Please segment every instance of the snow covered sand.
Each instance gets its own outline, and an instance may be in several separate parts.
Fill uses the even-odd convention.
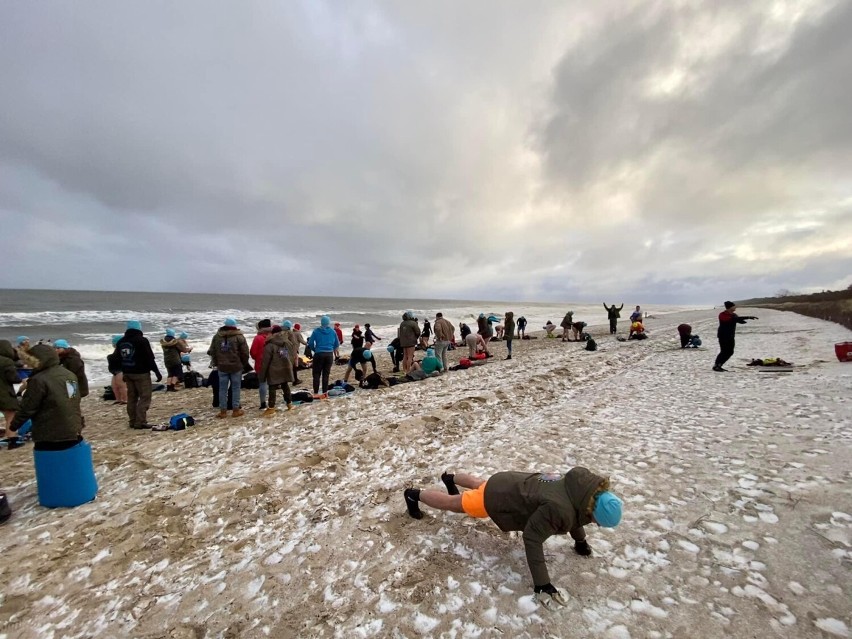
[[[49,511],[38,507],[29,447],[0,454],[3,483],[17,514],[2,530],[0,635],[7,637],[483,637],[848,637],[852,632],[852,454],[852,365],[835,361],[832,344],[852,338],[841,326],[787,313],[743,310],[762,319],[739,328],[737,350],[727,374],[714,373],[716,311],[681,313],[648,320],[649,341],[620,343],[595,326],[599,352],[554,340],[515,342],[515,358],[425,381],[305,406],[270,420],[260,420],[255,407],[242,420],[214,421],[207,389],[156,396],[152,416],[159,420],[185,407],[200,420],[193,430],[181,433],[147,433],[127,430],[121,409],[93,399],[85,406],[101,490],[97,501],[71,510]],[[407,517],[400,491],[408,485],[441,487],[439,475],[447,467],[486,475],[499,470],[564,470],[578,463],[609,475],[626,504],[625,520],[613,531],[587,527],[594,557],[578,557],[567,540],[554,537],[544,545],[552,578],[571,595],[569,607],[553,612],[535,607],[520,536],[501,533],[491,522],[428,510],[419,522]],[[704,339],[706,350],[680,351],[673,326],[687,320]],[[750,358],[774,356],[803,365],[788,373],[764,372],[744,365]],[[256,392],[249,391],[248,406],[256,406]]]

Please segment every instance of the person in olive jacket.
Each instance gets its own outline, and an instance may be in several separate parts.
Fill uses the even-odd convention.
[[[77,377],[62,366],[55,348],[47,344],[40,344],[30,348],[30,354],[38,363],[28,382],[27,390],[23,397],[10,429],[16,432],[27,420],[32,420],[32,435],[36,450],[61,450],[72,447],[82,440],[81,434],[84,424],[80,406],[81,399]]]
[[[528,565],[533,579],[534,590],[537,600],[545,606],[566,604],[566,594],[552,585],[545,560],[543,545],[548,538],[557,534],[570,534],[575,541],[574,551],[581,555],[590,555],[592,551],[586,540],[584,526],[591,523],[606,527],[614,527],[621,521],[622,501],[609,491],[609,480],[583,467],[575,467],[565,474],[551,473],[501,472],[491,476],[487,481],[466,473],[443,474],[441,478],[447,488],[447,492],[409,488],[403,492],[409,515],[417,520],[424,516],[419,507],[420,502],[437,509],[467,514],[476,518],[489,518],[503,531],[522,531]],[[470,489],[460,495],[457,486]]]
[[[508,311],[505,313],[504,324],[504,333],[508,354],[506,358],[508,360],[512,360],[512,344],[515,333],[515,323],[513,311]]]
[[[402,366],[403,370],[406,374],[410,371],[414,361],[414,357],[415,349],[420,337],[421,331],[413,311],[406,311],[402,317],[402,321],[398,330],[398,337],[400,341],[400,345],[403,350],[403,359]]]
[[[121,359],[121,367],[125,384],[127,388],[127,401],[126,408],[129,420],[129,427],[135,429],[150,429],[151,425],[147,424],[147,412],[150,407],[152,396],[151,371],[155,374],[157,382],[161,382],[162,378],[149,341],[143,335],[141,322],[137,320],[131,320],[127,322],[125,334],[116,345],[115,352]]]
[[[213,366],[218,369],[220,410],[216,417],[221,418],[227,417],[227,406],[228,390],[230,385],[232,396],[232,417],[238,417],[244,415],[240,402],[240,394],[242,378],[242,373],[252,371],[249,361],[249,350],[247,342],[243,334],[237,327],[237,321],[233,318],[229,317],[213,337],[207,353],[211,357]]]
[[[88,396],[89,392],[88,382],[85,370],[85,365],[80,354],[76,349],[72,348],[66,340],[62,339],[58,339],[54,343],[61,365],[71,372],[77,377],[81,398]]]
[[[268,407],[264,412],[264,416],[275,414],[276,394],[277,389],[281,389],[288,410],[292,409],[292,402],[289,384],[294,381],[293,354],[298,344],[290,330],[283,331],[281,326],[272,326],[270,337],[266,339],[263,349],[259,377],[259,381],[267,382],[269,391]]]
[[[183,378],[183,368],[181,356],[187,349],[183,340],[177,338],[175,329],[167,328],[165,335],[160,341],[160,345],[163,351],[163,358],[167,373],[167,392],[177,392],[176,386]]]
[[[18,399],[13,385],[21,383],[16,365],[17,355],[9,340],[0,340],[0,408],[5,418],[3,426],[7,431],[12,422],[19,407]],[[8,431],[3,437],[9,437]]]

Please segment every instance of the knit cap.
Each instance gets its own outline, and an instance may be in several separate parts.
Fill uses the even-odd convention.
[[[617,526],[621,519],[622,515],[622,506],[623,502],[610,491],[604,491],[597,496],[595,506],[593,513],[595,520],[601,527],[611,528]]]

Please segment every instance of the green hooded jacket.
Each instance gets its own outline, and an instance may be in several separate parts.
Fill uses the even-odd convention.
[[[75,375],[77,379],[81,398],[88,396],[89,392],[88,380],[86,375],[84,362],[80,354],[76,349],[71,348],[66,351],[65,356],[60,358],[61,365]]]
[[[213,364],[219,372],[226,373],[249,372],[251,368],[249,361],[249,347],[243,334],[239,329],[223,325],[214,336],[207,354],[211,356]]]
[[[545,560],[543,548],[544,541],[552,535],[570,533],[575,540],[585,540],[584,526],[592,521],[587,509],[604,478],[582,467],[575,467],[564,475],[514,472],[497,473],[488,479],[484,493],[484,505],[489,516],[503,532],[522,531],[527,560],[535,585],[540,586],[551,583]]]
[[[293,360],[296,344],[290,332],[281,331],[273,334],[267,339],[264,346],[260,371],[258,377],[259,381],[274,385],[294,381],[293,370]]]
[[[80,407],[80,393],[77,377],[60,365],[59,357],[53,346],[44,344],[33,346],[29,353],[39,362],[29,380],[19,409],[11,426],[12,431],[17,431],[27,420],[32,419],[32,434],[34,442],[56,442],[77,440],[84,425]]]
[[[182,365],[181,358],[181,354],[187,350],[183,347],[182,341],[174,337],[165,337],[160,340],[160,345],[163,351],[164,360],[164,364],[167,369],[171,367],[180,366]]]
[[[5,411],[18,411],[19,405],[13,385],[21,382],[17,370],[14,360],[15,358],[15,351],[11,344],[8,340],[0,340],[0,410]]]
[[[510,312],[506,312],[504,322],[504,336],[507,341],[511,341],[515,335],[516,324],[514,318],[513,312],[509,311]]]

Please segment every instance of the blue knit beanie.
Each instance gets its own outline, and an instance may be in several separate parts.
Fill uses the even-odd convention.
[[[430,348],[429,347],[426,351],[426,356],[429,357],[436,355],[434,349]]]
[[[174,329],[171,328],[167,328],[165,332],[165,335],[168,337],[175,337],[176,334]]]
[[[288,330],[292,328],[292,323],[288,320],[284,320],[281,325],[282,328]]]
[[[331,324],[331,320],[330,316],[324,314],[321,318],[321,326],[324,327],[329,327]]]
[[[188,339],[189,335],[185,332],[181,332],[179,337],[181,338],[179,339]]]
[[[363,355],[366,360],[370,360],[372,357],[372,352],[369,350],[364,350],[363,353]]]
[[[113,335],[111,339],[112,346],[116,346],[123,336],[124,335]]]
[[[622,501],[609,491],[604,491],[597,496],[595,506],[593,513],[595,521],[602,527],[612,528],[618,525],[622,516]]]
[[[57,339],[59,340],[55,340],[54,345],[55,348],[61,348],[66,349],[70,348],[70,346],[68,342],[64,339]]]
[[[18,336],[16,339],[17,345],[20,346],[23,342],[28,341],[30,339],[26,336]]]
[[[390,353],[394,353],[396,347],[389,345],[386,347],[386,350]]]
[[[232,317],[228,317],[225,321],[224,325],[230,327],[236,327],[237,323],[236,319]]]
[[[127,322],[126,327],[127,330],[137,330],[141,331],[142,330],[142,326],[140,321],[135,319]]]

